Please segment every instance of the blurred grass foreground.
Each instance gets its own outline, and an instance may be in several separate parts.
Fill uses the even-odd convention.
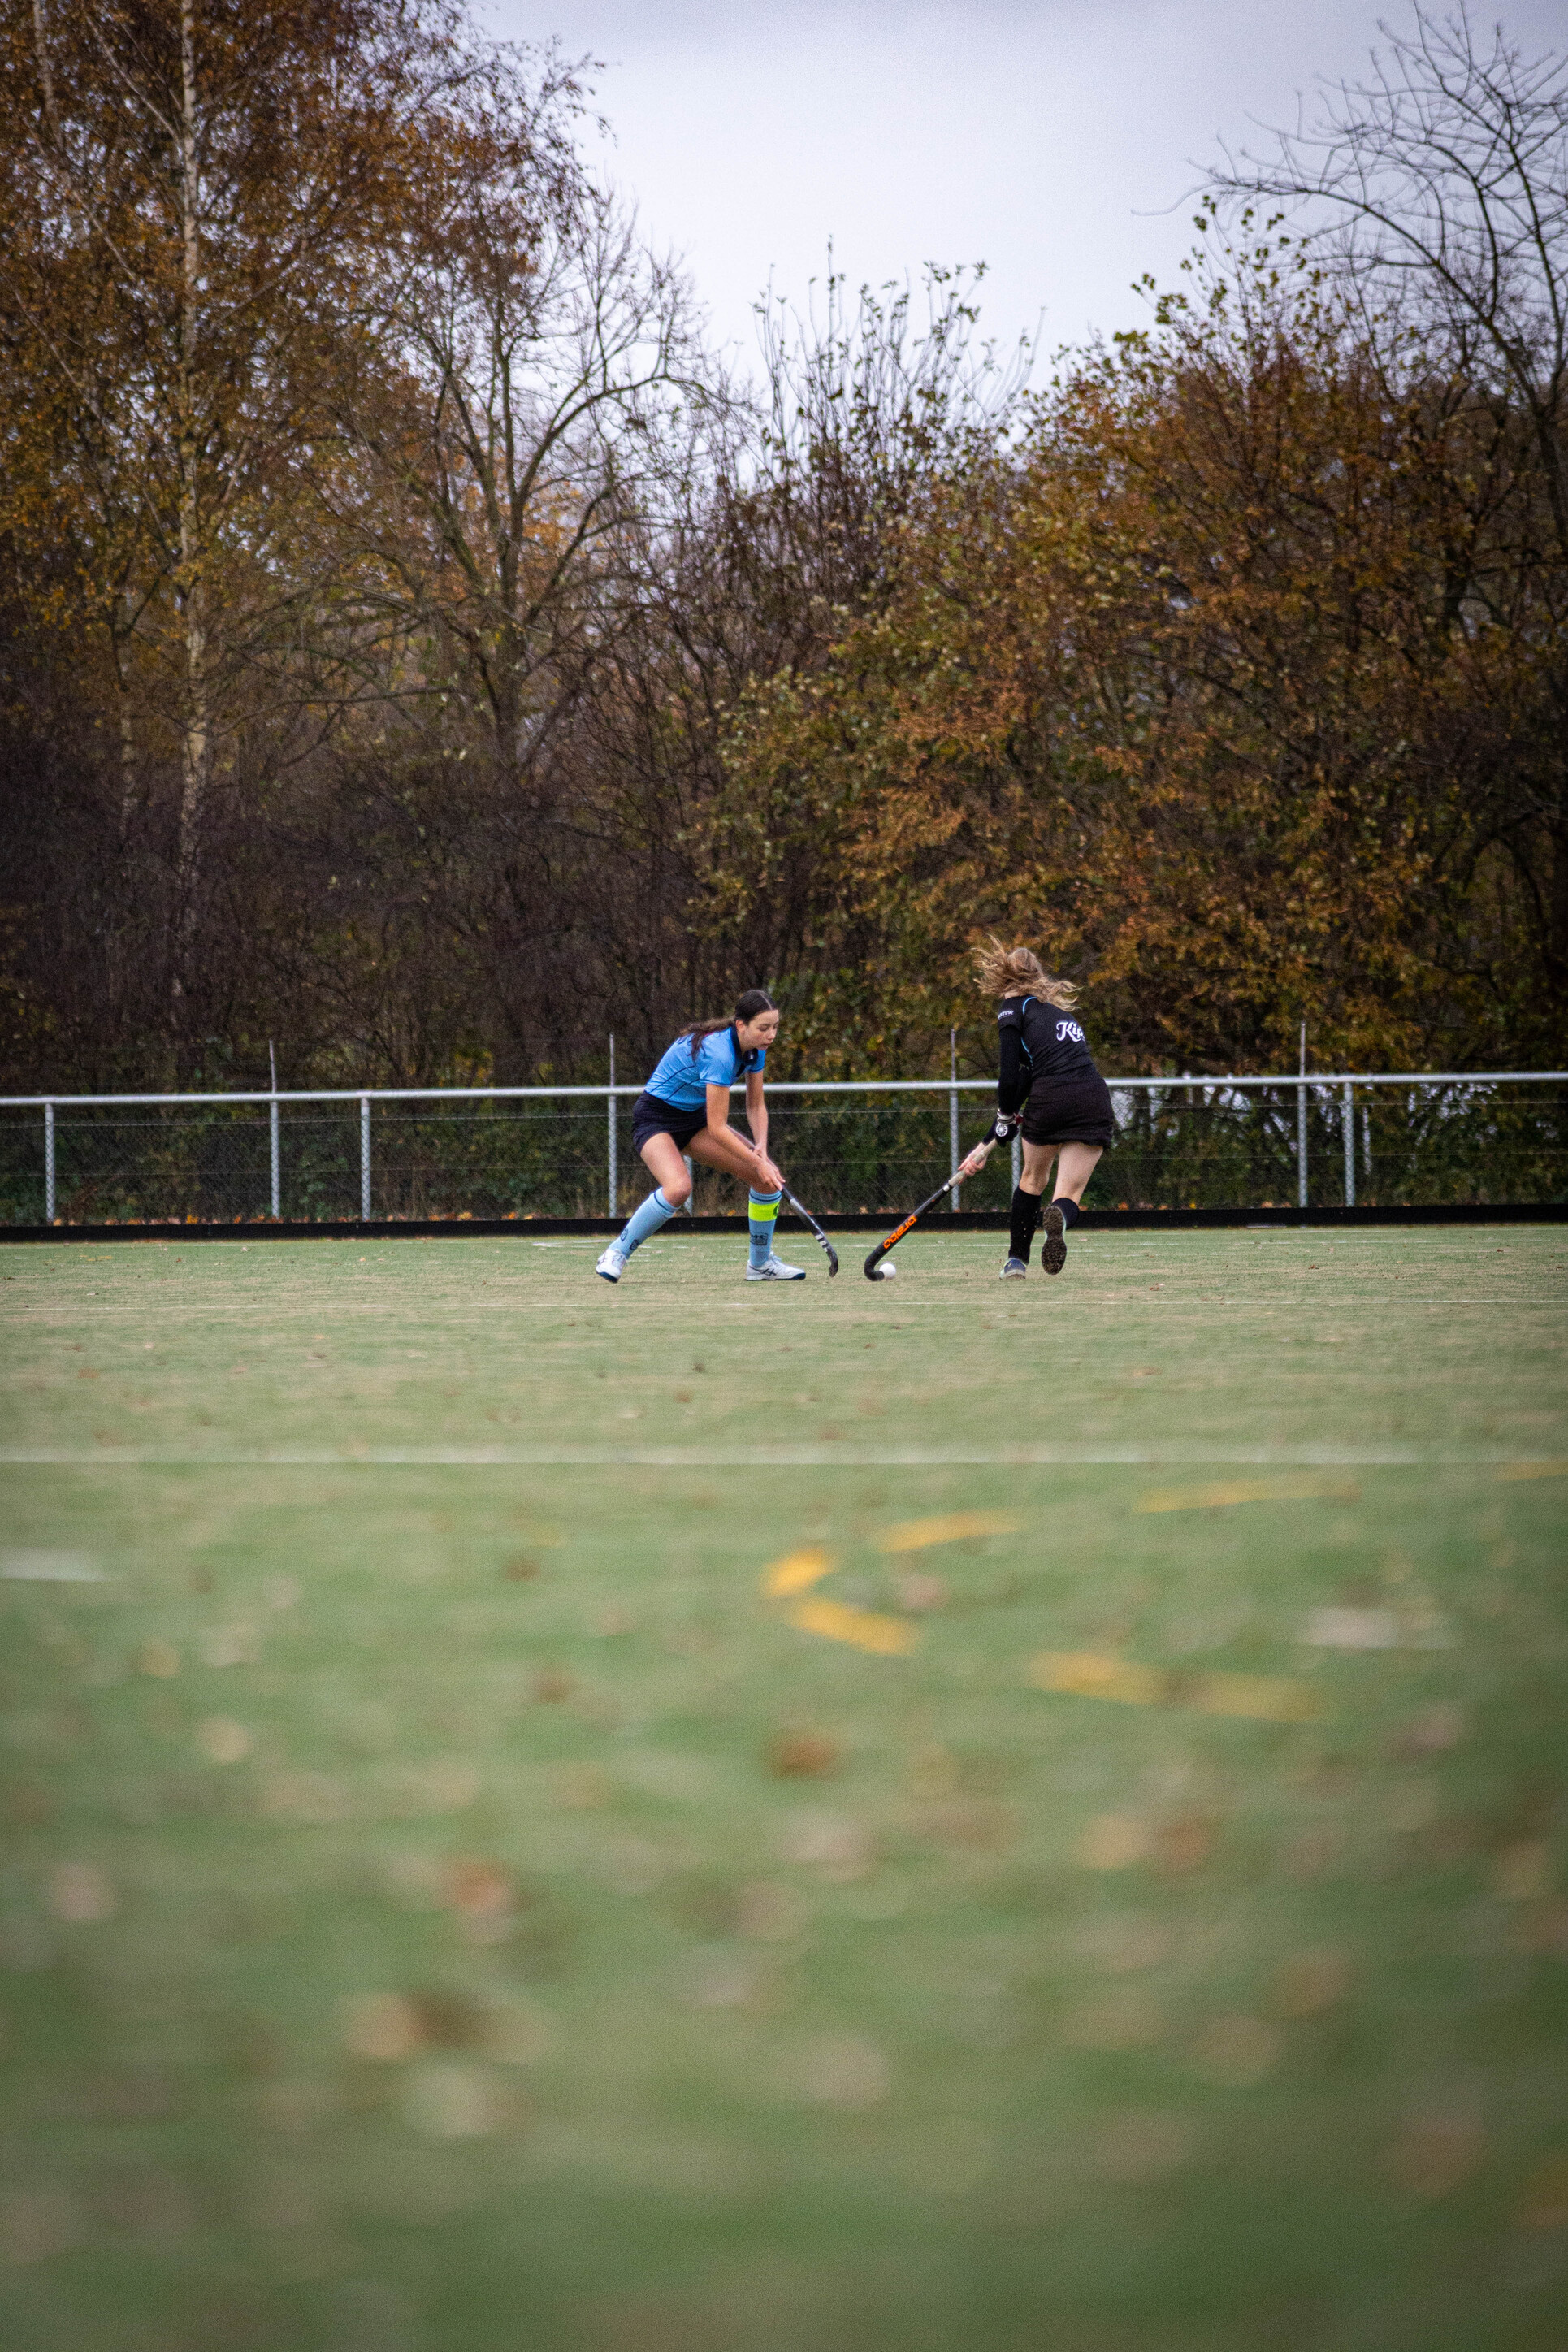
[[[2,1253],[4,1853],[0,1896],[0,2343],[16,2352],[1561,2352],[1568,2299],[1568,1953],[1562,1234],[1443,1229],[1079,1240],[1061,1281],[998,1286],[994,1239],[914,1236],[896,1283],[743,1286],[737,1244],[669,1231],[614,1292],[591,1278],[594,1243],[478,1239],[12,1248]]]

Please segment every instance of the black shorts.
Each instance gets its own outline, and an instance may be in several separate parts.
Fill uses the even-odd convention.
[[[705,1129],[708,1123],[706,1105],[695,1109],[674,1106],[645,1091],[633,1106],[632,1127],[634,1148],[640,1153],[645,1143],[655,1134],[668,1133],[685,1154],[693,1137]]]
[[[1026,1142],[1050,1147],[1072,1141],[1110,1147],[1117,1135],[1110,1090],[1097,1071],[1081,1075],[1037,1079],[1024,1106],[1021,1132]]]

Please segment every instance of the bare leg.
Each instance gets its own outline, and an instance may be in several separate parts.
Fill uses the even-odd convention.
[[[672,1209],[683,1206],[691,1191],[691,1183],[680,1149],[669,1134],[659,1131],[650,1136],[639,1153]]]
[[[1059,1163],[1053,1198],[1068,1197],[1079,1203],[1091,1174],[1103,1152],[1103,1146],[1072,1141],[1059,1147]]]
[[[1045,1192],[1055,1161],[1058,1172],[1049,1197],[1052,1204],[1045,1211],[1041,1264],[1047,1274],[1058,1274],[1066,1263],[1065,1227],[1073,1222],[1057,1203],[1070,1200],[1076,1210],[1103,1149],[1097,1145],[1071,1142],[1057,1146],[1026,1143],[1019,1191],[1037,1196]]]
[[[707,1165],[733,1175],[751,1185],[754,1182],[757,1171],[754,1150],[726,1127],[721,1129],[707,1129],[700,1131],[691,1138],[689,1148],[693,1157]]]

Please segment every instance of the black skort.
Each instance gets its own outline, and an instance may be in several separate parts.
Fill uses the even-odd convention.
[[[1057,1077],[1042,1077],[1032,1087],[1024,1107],[1021,1130],[1024,1140],[1036,1145],[1048,1146],[1078,1142],[1110,1147],[1117,1138],[1111,1096],[1104,1080],[1097,1072]]]
[[[634,1147],[640,1154],[645,1143],[656,1133],[669,1134],[684,1154],[692,1138],[705,1129],[708,1123],[706,1104],[699,1109],[674,1106],[645,1090],[632,1108],[632,1129]]]

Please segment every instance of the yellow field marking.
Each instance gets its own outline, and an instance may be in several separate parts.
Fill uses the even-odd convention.
[[[1030,1668],[1031,1678],[1042,1688],[1064,1694],[1100,1697],[1136,1705],[1160,1705],[1165,1702],[1169,1677],[1163,1669],[1135,1664],[1116,1657],[1089,1654],[1046,1654],[1037,1657]]]
[[[822,1596],[814,1596],[799,1602],[786,1612],[789,1622],[799,1629],[878,1654],[906,1654],[915,1647],[920,1638],[919,1630],[906,1621],[847,1605]]]
[[[779,1598],[805,1591],[831,1572],[835,1563],[833,1555],[825,1549],[815,1547],[803,1549],[775,1560],[763,1572],[763,1590],[769,1597]]]
[[[1497,1475],[1499,1482],[1514,1482],[1549,1477],[1568,1475],[1568,1460],[1544,1460],[1537,1462],[1518,1462],[1507,1465],[1498,1470]]]
[[[886,1554],[904,1553],[968,1538],[1016,1533],[1023,1521],[1014,1515],[987,1512],[969,1512],[938,1516],[900,1523],[884,1530],[874,1538],[876,1549]]]
[[[1315,1499],[1351,1503],[1360,1500],[1360,1485],[1343,1481],[1329,1481],[1320,1478],[1299,1478],[1283,1480],[1236,1481],[1195,1486],[1151,1490],[1137,1500],[1133,1508],[1140,1513],[1223,1507],[1250,1502]]]
[[[1306,1685],[1280,1678],[1216,1672],[1197,1674],[1144,1665],[1109,1654],[1044,1653],[1030,1662],[1030,1679],[1042,1689],[1059,1694],[1096,1697],[1129,1705],[1181,1706],[1213,1715],[1285,1722],[1314,1719],[1324,1712],[1316,1692]]]

